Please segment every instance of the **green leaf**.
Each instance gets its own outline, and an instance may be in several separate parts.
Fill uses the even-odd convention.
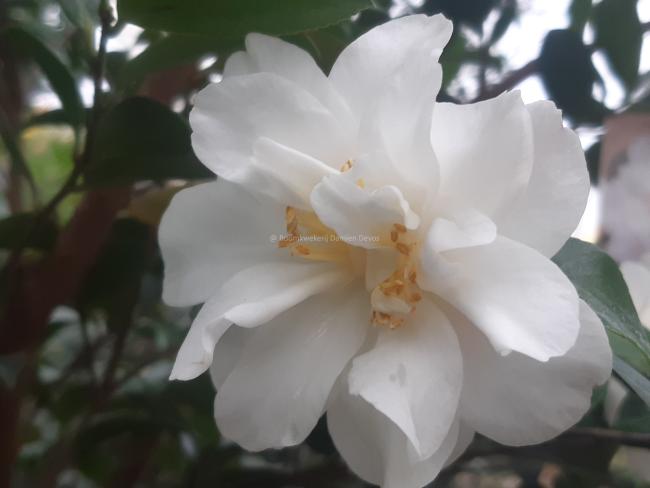
[[[48,250],[52,248],[56,240],[57,234],[57,229],[52,221],[48,221],[42,222],[37,232],[30,236],[36,223],[36,215],[31,213],[23,213],[19,214],[15,214],[0,220],[0,248],[9,250],[18,248],[26,243],[27,247],[43,250]],[[25,241],[29,236],[29,241]]]
[[[604,0],[595,7],[596,45],[602,48],[612,68],[625,84],[628,89],[632,89],[636,83],[638,76],[641,49],[643,38],[643,32],[637,11],[637,0]]]
[[[274,35],[285,35],[320,28],[349,18],[360,11],[372,6],[371,0],[283,0],[282,2],[265,0],[197,0],[189,1],[167,0],[118,0],[118,10],[120,18],[143,27],[179,33],[210,36],[221,41],[239,40],[249,32],[258,32]]]
[[[199,162],[192,150],[190,138],[190,128],[182,118],[163,105],[150,99],[139,97],[134,97],[123,101],[106,114],[99,124],[96,141],[92,153],[92,162],[85,175],[86,184],[97,186],[127,184],[144,180],[187,179],[197,179],[215,176]]]
[[[640,396],[650,399],[650,383],[647,379],[650,375],[650,334],[641,324],[620,271],[613,259],[593,245],[576,239],[570,239],[553,259],[574,284],[581,298],[586,301],[602,321],[607,331],[613,351],[619,360],[615,361],[615,369]],[[631,376],[630,370],[636,373],[637,378]]]
[[[575,32],[581,35],[591,14],[592,8],[592,0],[573,0],[569,9],[569,13],[571,20],[570,29]]]
[[[83,104],[74,78],[64,63],[35,35],[27,30],[20,27],[11,27],[4,30],[0,38],[0,42],[7,42],[24,57],[33,60],[40,67],[52,88],[59,98],[68,120],[71,125],[77,127],[83,123],[85,114]]]
[[[597,72],[592,62],[590,49],[585,46],[580,35],[573,31],[564,29],[550,31],[546,36],[538,62],[540,74],[545,87],[550,96],[560,109],[577,122],[600,123],[607,111],[600,103],[593,99],[592,93],[594,84],[597,79]]]

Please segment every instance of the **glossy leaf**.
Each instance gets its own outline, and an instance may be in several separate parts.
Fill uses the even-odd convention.
[[[637,10],[637,0],[604,0],[596,6],[595,15],[596,45],[602,48],[612,68],[630,90],[635,86],[638,76],[643,33]]]
[[[613,351],[619,360],[615,362],[615,370],[641,395],[650,400],[650,389],[644,391],[650,384],[650,334],[641,324],[631,299],[626,285],[617,265],[613,259],[593,245],[576,239],[570,239],[553,259],[575,285],[581,298],[586,301],[601,319],[607,331]],[[633,379],[629,368],[639,377]]]
[[[592,0],[573,0],[570,6],[569,14],[571,19],[570,29],[579,34],[582,34],[591,14],[592,8]]]
[[[95,186],[126,184],[144,180],[186,179],[205,178],[215,176],[199,162],[192,150],[190,138],[190,129],[186,122],[166,107],[150,99],[139,97],[135,97],[123,101],[103,117],[98,129],[97,139],[92,152],[92,163],[85,176],[86,183]]]
[[[577,122],[600,123],[606,112],[605,108],[593,98],[592,93],[594,84],[598,78],[597,73],[591,59],[591,52],[584,44],[580,35],[570,30],[554,30],[547,33],[539,58],[539,69],[545,88],[558,107]]]
[[[7,42],[24,57],[32,60],[40,67],[52,88],[59,98],[67,117],[68,123],[74,126],[80,126],[84,121],[84,107],[74,78],[64,63],[35,35],[28,30],[18,27],[11,27],[3,31],[1,39]]]
[[[260,32],[273,35],[282,35],[320,28],[349,18],[360,11],[372,6],[371,0],[284,0],[280,2],[271,2],[267,0],[198,0],[181,2],[176,0],[118,0],[118,10],[120,18],[144,27],[172,32],[210,36],[220,42],[238,40],[250,32]]]

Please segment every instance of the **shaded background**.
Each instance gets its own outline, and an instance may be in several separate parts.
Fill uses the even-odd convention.
[[[495,96],[505,90],[519,88],[526,103],[550,97],[564,112],[566,124],[577,130],[585,149],[594,186],[588,211],[576,235],[609,249],[617,260],[637,259],[650,248],[650,177],[608,189],[627,160],[629,145],[650,134],[650,85],[649,0],[428,0],[416,3],[385,0],[286,0],[275,2],[251,0],[120,0],[117,5],[103,0],[0,0],[0,187],[0,211],[0,487],[366,487],[344,467],[321,421],[304,446],[252,455],[221,439],[212,419],[213,389],[206,374],[188,383],[167,382],[173,359],[195,311],[168,308],[160,302],[162,264],[156,242],[156,226],[170,198],[190,181],[211,177],[193,155],[186,121],[194,93],[210,81],[217,82],[228,54],[242,47],[243,34],[253,30],[278,35],[308,50],[327,73],[338,53],[357,36],[392,17],[414,12],[443,13],[455,22],[455,33],[441,60],[445,76],[441,100],[465,103]],[[545,445],[513,450],[479,437],[457,464],[443,472],[434,487],[650,487],[646,448],[650,446],[650,410],[628,386],[629,377],[596,391],[591,412],[572,431]],[[612,242],[630,243],[634,246],[612,247]],[[649,155],[639,163],[650,167]]]

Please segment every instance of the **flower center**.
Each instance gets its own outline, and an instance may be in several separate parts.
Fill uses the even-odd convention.
[[[348,261],[348,245],[343,242],[334,231],[323,224],[314,213],[301,210],[288,206],[285,213],[287,236],[278,242],[278,247],[290,249],[291,255],[301,257],[309,260],[342,263]]]
[[[395,329],[404,325],[409,314],[414,311],[418,302],[423,298],[417,283],[417,269],[416,262],[419,244],[414,235],[402,223],[395,223],[379,243],[384,247],[396,249],[397,261],[395,269],[391,275],[374,288],[371,293],[372,316],[371,323],[376,326],[384,326]],[[290,249],[291,255],[314,261],[353,264],[355,252],[360,252],[364,249],[349,244],[340,238],[335,231],[323,224],[315,213],[288,206],[285,213],[285,218],[287,235],[278,242],[278,247]],[[346,172],[352,168],[353,161],[349,160],[341,167],[340,172]],[[362,178],[355,182],[361,189],[366,186]]]
[[[390,245],[396,249],[398,255],[396,268],[391,275],[376,287],[371,294],[371,301],[373,310],[372,321],[375,325],[386,326],[392,329],[398,328],[405,324],[407,316],[415,310],[416,305],[422,298],[417,282],[417,271],[415,261],[418,244],[402,224],[396,223],[390,233]]]

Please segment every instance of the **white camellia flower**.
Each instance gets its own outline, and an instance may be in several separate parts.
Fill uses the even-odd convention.
[[[560,113],[548,101],[525,106],[517,92],[468,106],[434,102],[442,81],[438,57],[451,34],[452,24],[441,16],[407,16],[375,28],[346,47],[326,77],[306,52],[278,39],[252,33],[246,38],[246,50],[228,58],[222,81],[199,92],[190,118],[196,155],[220,178],[178,193],[160,224],[160,242],[165,263],[164,299],[171,305],[186,306],[204,302],[178,355],[171,378],[189,381],[209,368],[216,388],[215,417],[221,433],[252,452],[302,443],[325,411],[332,440],[353,471],[366,480],[387,488],[421,488],[466,448],[476,431],[508,446],[544,442],[576,423],[589,407],[592,388],[606,381],[611,371],[611,353],[601,321],[579,298],[573,285],[549,258],[566,242],[583,212],[590,186],[578,137],[563,127]]]

